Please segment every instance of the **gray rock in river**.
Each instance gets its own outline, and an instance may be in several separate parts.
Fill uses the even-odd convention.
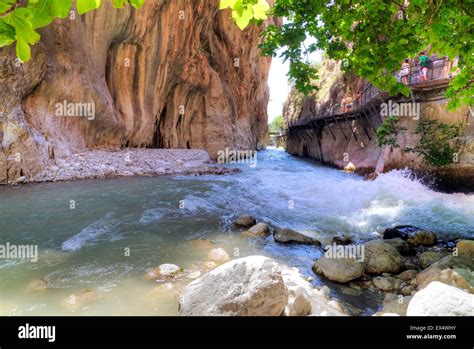
[[[364,265],[354,259],[348,258],[328,258],[325,256],[323,256],[313,264],[312,270],[316,273],[322,275],[328,279],[332,281],[342,283],[346,283],[359,278],[364,275]]]
[[[148,270],[144,277],[145,279],[149,280],[153,280],[168,279],[173,278],[182,273],[184,271],[179,266],[172,264],[167,263],[159,266],[159,267]]]
[[[270,233],[270,229],[268,225],[264,223],[258,223],[250,228],[250,229],[242,233],[246,236],[249,237],[265,237],[269,235]]]
[[[261,256],[252,256],[234,260],[224,264],[198,279],[193,281],[184,289],[179,301],[179,314],[186,316],[278,316],[282,315],[288,302],[288,292],[283,280],[281,268],[278,263],[271,259]]]
[[[243,228],[249,228],[255,225],[256,224],[256,220],[255,218],[251,216],[246,214],[243,214],[238,217],[238,218],[234,223],[235,226]]]
[[[401,270],[402,266],[403,258],[395,248],[381,240],[373,240],[364,244],[364,251],[365,255],[364,258],[365,272],[373,274],[392,273],[392,274],[397,273]]]
[[[410,244],[414,246],[432,246],[436,244],[437,242],[437,237],[435,233],[424,231],[418,231],[414,236],[409,238],[407,241]]]
[[[311,244],[319,246],[320,242],[316,239],[295,231],[291,229],[285,228],[276,228],[273,236],[275,241],[282,243],[292,243]]]
[[[427,251],[422,253],[419,257],[420,262],[422,269],[424,269],[428,267],[442,258],[450,254],[448,253],[450,252],[442,251]]]
[[[412,249],[408,243],[401,238],[394,238],[392,239],[384,239],[383,242],[388,244],[395,248],[400,254],[405,255],[412,253]]]
[[[401,286],[402,282],[400,279],[393,277],[375,277],[373,280],[374,285],[380,290],[385,292],[389,292],[398,291],[398,290]]]

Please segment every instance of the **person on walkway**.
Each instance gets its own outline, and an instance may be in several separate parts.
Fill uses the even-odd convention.
[[[419,55],[420,67],[420,74],[421,82],[423,82],[427,81],[427,75],[429,67],[429,58],[425,53],[423,50]]]
[[[410,67],[410,61],[407,57],[401,67],[400,75],[402,82],[406,85],[410,84],[409,83]]]
[[[352,105],[353,101],[352,94],[352,90],[348,90],[350,91],[346,92],[345,96],[342,101],[341,105],[342,113],[344,113],[348,112],[352,110]]]

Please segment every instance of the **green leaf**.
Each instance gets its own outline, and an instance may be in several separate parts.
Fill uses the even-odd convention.
[[[251,7],[247,7],[247,8],[243,10],[242,15],[236,19],[236,23],[241,30],[245,29],[249,24],[251,20],[253,17],[253,11]]]
[[[267,14],[270,9],[270,5],[268,4],[266,0],[259,0],[258,3],[252,6],[254,14],[254,18],[258,20],[264,20],[268,19]]]
[[[15,28],[15,31],[17,39],[21,37],[29,43],[32,44],[36,43],[40,39],[40,35],[34,30],[30,21],[31,17],[31,12],[26,8],[18,8],[7,17],[6,18],[7,24],[8,24]]]
[[[16,46],[16,54],[18,58],[19,58],[21,62],[25,62],[29,60],[31,57],[31,50],[30,46],[26,40],[21,37],[17,39]]]
[[[0,3],[0,14],[5,12],[10,9],[15,2],[15,0],[1,0]]]
[[[15,29],[11,26],[7,24],[3,21],[0,21],[0,47],[2,47],[10,45],[15,41]]]
[[[100,7],[102,3],[102,0],[76,0],[76,4],[77,8],[79,14],[83,14]]]
[[[135,8],[139,8],[143,6],[144,2],[144,0],[130,0],[130,4]]]
[[[66,18],[68,14],[72,4],[72,0],[39,0],[36,6],[32,7],[33,17],[31,21],[34,28],[40,28],[45,26],[49,24],[56,18]]]

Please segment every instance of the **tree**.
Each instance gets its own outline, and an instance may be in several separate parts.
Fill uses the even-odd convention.
[[[304,58],[308,54],[317,50],[324,50],[329,58],[342,61],[344,69],[366,78],[377,87],[387,91],[393,95],[401,92],[408,96],[409,89],[389,73],[400,70],[400,64],[406,58],[415,56],[422,50],[431,47],[431,52],[446,56],[451,59],[458,58],[459,74],[454,78],[446,92],[446,96],[451,99],[449,105],[453,109],[464,103],[473,105],[474,88],[472,83],[474,75],[474,19],[474,3],[469,0],[302,0],[276,0],[270,12],[272,16],[288,18],[288,23],[281,26],[269,25],[264,32],[262,50],[265,55],[275,56],[280,48],[284,48],[281,57],[290,62],[289,77],[293,79],[298,90],[307,93],[315,88],[310,82],[317,77],[317,70],[311,67]],[[261,4],[263,0],[222,0],[220,3],[232,8],[232,16],[238,24],[243,16],[246,24],[250,9],[256,4]],[[310,37],[317,42],[306,47],[303,42]],[[248,23],[257,22],[261,18],[260,14],[251,19]]]
[[[274,118],[274,119],[269,125],[269,132],[276,133],[281,131],[283,124],[284,120],[282,115],[279,115]]]
[[[16,53],[21,62],[25,62],[29,60],[31,56],[31,46],[39,41],[40,35],[36,30],[50,24],[54,19],[58,18],[65,19],[69,14],[72,7],[72,0],[0,0],[0,47],[8,46],[16,42]],[[74,0],[78,14],[83,14],[94,9],[99,8],[102,4],[102,0]],[[126,3],[136,8],[143,6],[144,0],[112,0],[114,8],[123,8]]]

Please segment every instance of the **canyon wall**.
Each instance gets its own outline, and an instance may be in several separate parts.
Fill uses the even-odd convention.
[[[113,9],[108,0],[102,8],[82,16],[72,13],[68,19],[60,20],[41,30],[41,42],[33,47],[31,60],[23,65],[16,61],[14,47],[0,49],[0,183],[10,182],[21,176],[31,177],[55,160],[90,148],[113,149],[128,147],[206,149],[213,158],[219,150],[227,148],[255,149],[266,132],[268,92],[267,79],[271,59],[261,57],[258,47],[261,32],[265,24],[240,31],[230,18],[230,11],[218,11],[218,0],[155,0],[147,1],[142,9]],[[67,116],[58,112],[58,103],[75,106],[83,104],[94,109],[94,116],[82,115]]]
[[[398,148],[387,146],[379,147],[377,140],[377,128],[381,125],[382,117],[373,116],[327,124],[318,129],[307,130],[298,137],[287,137],[286,150],[292,155],[311,157],[327,165],[342,169],[350,168],[361,174],[366,175],[374,172],[381,173],[396,169],[410,169],[442,190],[474,192],[474,116],[469,106],[464,106],[454,111],[448,111],[446,99],[442,98],[442,91],[437,91],[420,103],[420,121],[410,117],[400,117],[399,127],[404,128],[397,137]],[[312,95],[305,97],[293,91],[285,104],[284,115],[287,124],[308,114],[310,111],[336,104],[340,104],[347,90],[361,91],[368,82],[353,75],[343,74],[337,62],[325,60],[320,70],[320,79],[316,83],[320,90]],[[455,163],[437,168],[429,164],[424,157],[412,152],[405,151],[406,148],[413,148],[420,142],[420,136],[414,133],[422,120],[435,120],[441,123],[451,125],[461,125],[461,130],[459,149]],[[411,102],[410,99],[401,99],[402,102]]]

